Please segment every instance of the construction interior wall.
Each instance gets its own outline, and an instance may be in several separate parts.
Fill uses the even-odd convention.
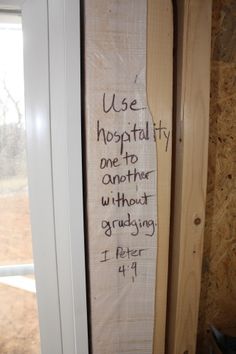
[[[170,203],[172,116],[172,1],[161,0],[155,1],[131,0],[127,1],[111,0],[86,0],[84,4],[85,105],[87,210],[87,233],[89,281],[89,309],[91,321],[91,344],[92,352],[98,354],[112,354],[121,353],[152,354],[154,347],[158,354],[164,353],[165,331],[169,225]],[[152,43],[158,43],[157,49]]]
[[[233,332],[236,327],[236,237],[235,233],[236,227],[236,137],[236,4],[235,0],[214,0],[212,16],[212,44],[211,77],[210,123],[208,177],[205,234],[202,277],[202,287],[200,305],[198,339],[198,354],[210,353],[207,349],[207,327],[212,324],[227,332]]]

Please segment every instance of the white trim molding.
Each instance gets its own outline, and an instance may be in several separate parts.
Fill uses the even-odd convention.
[[[51,114],[52,151],[53,171],[53,184],[55,207],[55,221],[57,245],[57,255],[60,302],[62,321],[63,353],[74,354],[88,354],[88,346],[87,308],[86,299],[85,258],[83,212],[82,145],[81,118],[81,87],[80,64],[80,2],[76,0],[65,1],[61,0],[49,0],[49,18],[50,68],[50,92]]]
[[[24,42],[25,92],[27,137],[29,186],[34,262],[39,313],[41,348],[41,354],[88,354],[87,308],[85,269],[85,250],[84,243],[82,163],[80,55],[80,2],[76,0],[63,1],[59,0],[0,0],[0,9],[21,11],[22,19]]]

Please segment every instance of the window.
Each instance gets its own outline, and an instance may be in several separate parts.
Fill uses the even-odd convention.
[[[24,109],[23,60],[23,41],[21,19],[20,15],[0,12],[0,46],[1,50],[0,63],[0,241],[1,245],[0,252],[0,300],[1,304],[0,317],[0,353],[36,354],[40,352],[38,316],[36,298],[36,290],[34,276],[29,206],[26,150],[26,129]]]
[[[73,0],[65,4],[62,0],[55,1],[49,0],[0,0],[0,8],[6,12],[21,11],[24,43],[25,110],[26,124],[28,173],[31,229],[34,255],[34,268],[28,256],[28,265],[21,270],[21,276],[29,278],[25,273],[34,269],[36,279],[41,354],[88,354],[88,341],[84,250],[82,168],[81,135],[80,78],[80,2]],[[3,264],[9,266],[9,260]],[[18,264],[14,260],[10,265]]]

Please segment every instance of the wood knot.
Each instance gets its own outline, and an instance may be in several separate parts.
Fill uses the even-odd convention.
[[[201,223],[201,218],[197,217],[194,219],[194,224],[196,225],[200,225]],[[184,354],[185,354],[185,353],[184,352]]]

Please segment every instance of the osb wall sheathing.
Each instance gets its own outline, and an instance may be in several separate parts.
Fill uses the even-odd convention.
[[[209,160],[205,234],[202,277],[202,288],[200,302],[198,341],[198,354],[208,353],[206,335],[209,324],[213,324],[221,329],[226,330],[236,327],[236,0],[213,0],[212,35],[211,85],[210,115]]]

